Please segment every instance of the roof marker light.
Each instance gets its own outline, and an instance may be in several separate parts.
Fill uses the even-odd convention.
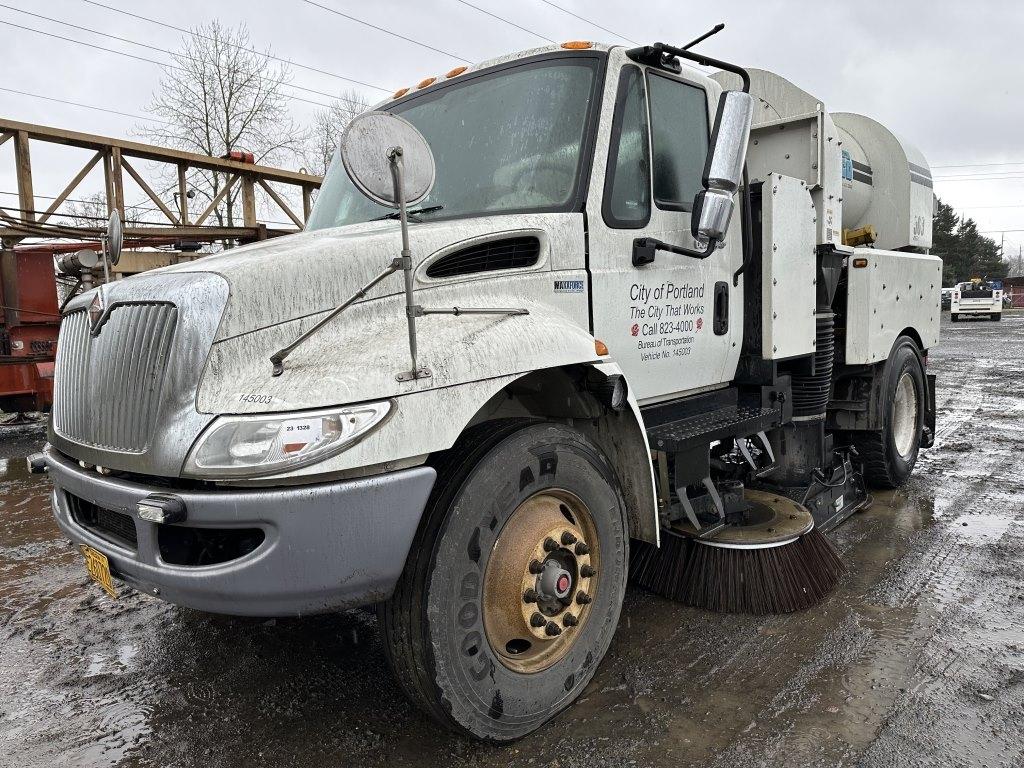
[[[398,90],[393,94],[393,98],[396,99],[400,98],[411,90],[407,87],[406,88],[402,88]]]
[[[436,81],[437,77],[431,77],[423,80],[416,85],[417,89],[421,89],[426,87],[432,84]]]
[[[566,41],[561,44],[561,48],[569,50],[583,50],[592,48],[593,42],[587,41],[573,40],[575,41]]]
[[[446,79],[456,77],[464,72],[469,68],[466,66],[461,66],[453,69],[446,73],[445,77]]]

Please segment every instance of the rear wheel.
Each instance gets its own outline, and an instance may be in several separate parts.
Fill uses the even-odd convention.
[[[960,318],[958,313],[951,313],[950,318],[952,323],[953,322],[958,322]]]
[[[995,321],[1000,321],[1001,319],[1001,312],[997,313],[991,313],[990,316],[990,320]]]
[[[924,421],[925,389],[924,374],[914,342],[906,337],[899,337],[884,368],[881,395],[883,402],[882,428],[876,430],[853,433],[853,441],[864,463],[866,479],[874,486],[884,488],[897,488],[909,478],[917,459]]]
[[[612,469],[600,450],[578,431],[560,424],[530,422],[483,426],[467,435],[439,468],[438,484],[397,589],[380,613],[391,668],[408,696],[439,723],[453,730],[497,743],[524,737],[570,704],[589,682],[610,643],[619,615],[626,582],[628,537],[624,504]]]

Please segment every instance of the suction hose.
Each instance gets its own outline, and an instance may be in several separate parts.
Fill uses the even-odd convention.
[[[808,420],[824,418],[830,397],[831,382],[835,353],[834,315],[830,309],[816,312],[816,337],[815,352],[812,359],[812,372],[808,374],[792,375],[792,398],[794,419]]]

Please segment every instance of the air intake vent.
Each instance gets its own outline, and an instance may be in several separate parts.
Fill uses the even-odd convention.
[[[426,276],[433,278],[444,278],[471,274],[488,271],[528,267],[536,264],[539,258],[540,246],[538,239],[532,236],[525,236],[492,241],[477,244],[449,254],[432,263],[426,270]]]

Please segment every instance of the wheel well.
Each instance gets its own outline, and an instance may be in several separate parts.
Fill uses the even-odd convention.
[[[924,345],[921,336],[915,328],[911,327],[907,327],[901,331],[897,339],[898,340],[899,336],[905,336],[911,339],[917,347],[919,352],[924,352]]]
[[[839,372],[833,381],[833,399],[830,403],[827,418],[827,428],[836,431],[867,431],[880,429],[882,425],[883,409],[885,405],[883,387],[887,371],[894,352],[903,337],[908,338],[912,342],[924,374],[924,350],[920,335],[914,328],[908,327],[898,335],[886,359],[870,365],[847,367]]]
[[[608,378],[605,373],[590,365],[574,365],[532,372],[512,382],[500,390],[485,403],[467,425],[466,429],[487,422],[510,418],[532,418],[560,422],[581,430],[601,448],[615,472],[626,504],[630,536],[653,543],[657,541],[656,499],[653,485],[651,460],[642,425],[629,406],[617,411],[604,401]]]

